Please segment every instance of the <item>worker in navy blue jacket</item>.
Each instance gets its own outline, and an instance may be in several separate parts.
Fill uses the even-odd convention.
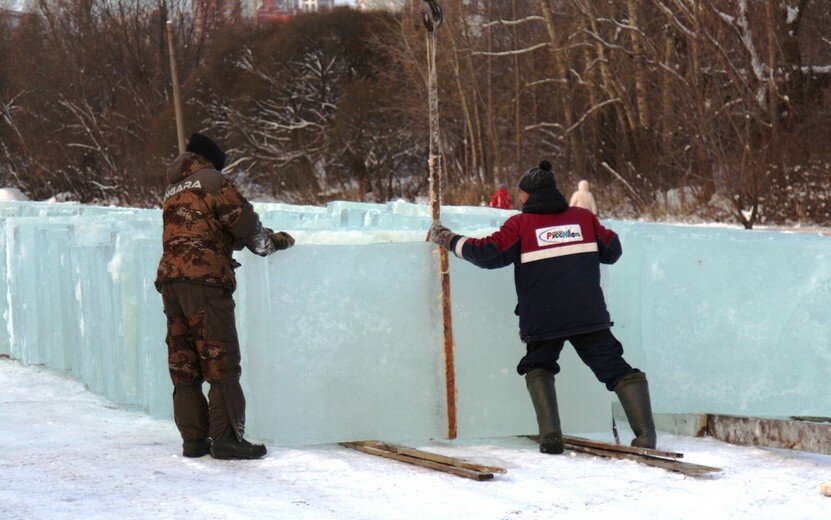
[[[597,378],[618,395],[635,435],[632,446],[655,448],[656,440],[646,375],[624,361],[622,346],[610,331],[612,325],[600,284],[600,263],[613,264],[623,254],[620,241],[614,232],[603,227],[591,211],[569,205],[557,187],[551,164],[544,160],[540,165],[525,172],[519,182],[522,213],[509,218],[500,229],[489,237],[478,239],[457,235],[436,221],[431,228],[430,237],[432,241],[479,267],[493,269],[513,264],[521,340],[526,343],[527,353],[518,364],[517,372],[524,376],[535,410],[540,431],[540,452],[562,453],[563,445],[553,377],[561,370],[557,362],[565,341],[570,342],[584,363],[589,366]]]

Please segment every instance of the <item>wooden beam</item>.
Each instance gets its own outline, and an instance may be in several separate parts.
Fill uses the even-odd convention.
[[[351,442],[341,443],[342,446],[357,450],[365,453],[395,460],[422,467],[444,472],[479,481],[489,480],[494,478],[493,473],[464,468],[453,465],[446,464],[393,452],[380,448],[365,444],[367,441],[360,442]]]
[[[611,451],[634,454],[677,459],[683,458],[684,454],[679,452],[664,451],[660,450],[644,448],[634,447],[627,445],[618,445],[589,440],[577,437],[567,436],[563,436],[563,440],[564,444],[603,449]]]
[[[568,445],[567,449],[592,455],[608,458],[626,460],[632,460],[639,463],[659,468],[692,476],[701,476],[715,472],[721,472],[720,468],[701,465],[669,459],[644,455],[588,447],[576,445]]]
[[[175,52],[175,45],[172,21],[168,20],[166,23],[167,37],[171,73],[171,77],[177,133],[178,148],[180,154],[185,152],[185,144],[183,120],[183,115]]]
[[[430,195],[432,219],[437,222],[440,220],[441,199],[441,183],[443,163],[441,154],[438,87],[436,64],[437,37],[436,32],[442,22],[442,12],[436,0],[426,0],[422,10],[426,30],[426,37],[428,84],[429,152],[428,162]],[[457,436],[457,412],[455,360],[453,336],[448,251],[439,247],[439,270],[441,293],[441,302],[443,326],[447,419],[447,438],[454,440]]]
[[[391,452],[423,459],[443,464],[489,473],[505,473],[508,471],[504,468],[477,464],[462,459],[424,451],[390,443],[375,441],[362,441],[361,444],[385,450]]]

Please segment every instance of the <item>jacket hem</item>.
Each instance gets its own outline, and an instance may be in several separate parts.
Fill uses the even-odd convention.
[[[525,343],[555,339],[567,338],[572,336],[610,329],[615,324],[611,320],[610,322],[599,324],[560,331],[539,335],[532,336],[520,334],[521,340]]]
[[[225,288],[230,289],[232,292],[235,291],[235,286],[228,284],[217,283],[207,282],[203,281],[184,278],[171,278],[160,281],[155,281],[154,284],[158,292],[161,292],[161,286],[173,282],[188,283],[207,286]]]

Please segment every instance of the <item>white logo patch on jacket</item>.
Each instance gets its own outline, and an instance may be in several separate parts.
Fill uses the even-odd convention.
[[[198,179],[195,182],[189,181],[184,182],[173,186],[166,191],[165,195],[165,199],[166,199],[186,189],[190,189],[201,188],[201,183]]]
[[[574,224],[570,225],[556,226],[537,229],[536,231],[538,246],[542,247],[555,244],[574,242],[579,242],[583,240],[581,228],[579,224]]]

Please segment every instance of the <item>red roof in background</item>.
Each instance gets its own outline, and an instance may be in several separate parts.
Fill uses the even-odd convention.
[[[285,4],[284,0],[263,0],[262,6],[257,9],[256,17],[257,23],[283,22],[287,21],[292,16],[292,12],[285,8]]]

